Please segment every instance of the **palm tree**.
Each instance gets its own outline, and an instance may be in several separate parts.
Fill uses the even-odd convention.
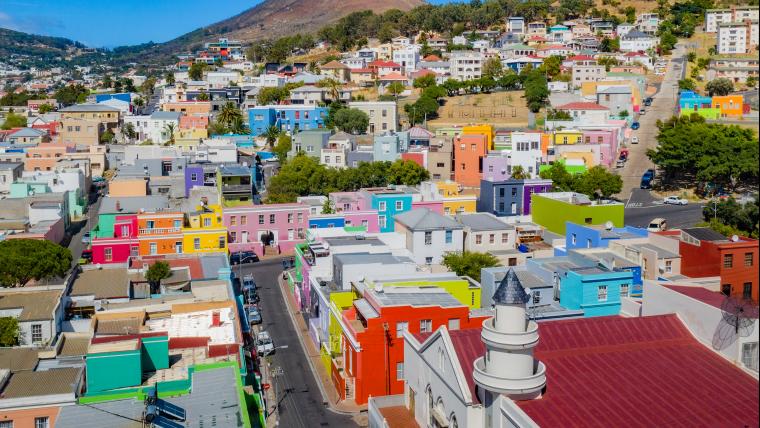
[[[226,126],[222,123],[217,120],[213,122],[209,123],[208,130],[209,134],[212,135],[222,135],[228,132],[228,130]]]
[[[204,91],[206,90],[201,90],[196,99],[199,101],[209,101],[209,95]]]
[[[173,122],[169,122],[165,124],[164,129],[165,133],[169,135],[169,141],[166,143],[169,145],[173,145],[175,142],[175,133],[177,125]]]
[[[238,135],[249,134],[250,132],[249,128],[245,125],[241,117],[237,117],[232,122],[229,127],[229,131],[234,134]]]
[[[138,97],[133,100],[133,103],[137,108],[138,113],[144,105],[145,103],[144,99],[142,97]]]
[[[526,172],[524,168],[520,165],[517,165],[512,168],[511,177],[512,178],[517,180],[521,180],[530,178],[530,174]]]
[[[274,147],[274,144],[277,140],[280,134],[280,130],[275,126],[271,126],[266,129],[266,131],[259,136],[261,137],[265,137],[271,149]]]
[[[218,121],[229,127],[236,119],[242,120],[242,114],[235,104],[232,102],[228,102],[223,105],[221,110],[217,118]]]
[[[339,81],[333,78],[328,78],[323,79],[318,82],[316,86],[318,87],[327,89],[329,93],[332,100],[335,101],[340,101],[340,89],[342,85]]]

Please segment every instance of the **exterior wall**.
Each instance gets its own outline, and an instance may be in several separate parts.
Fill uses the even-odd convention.
[[[139,386],[142,381],[142,373],[141,350],[136,350],[121,352],[113,352],[94,354],[88,354],[85,360],[86,364],[86,369],[87,391],[90,393],[100,392],[124,387]]]
[[[393,195],[374,195],[371,199],[371,209],[378,210],[378,223],[380,232],[392,232],[396,229],[394,219],[395,215],[408,211],[412,209],[412,196],[407,194],[397,194]]]
[[[260,106],[249,109],[249,124],[252,135],[260,135],[266,132],[267,127],[274,126],[284,131],[293,132],[323,128],[328,112],[327,108],[314,106],[303,106],[296,105],[292,106]]]
[[[464,250],[475,252],[486,252],[499,250],[512,249],[516,248],[516,234],[514,229],[510,229],[482,231],[472,231],[466,228],[464,239]]]
[[[411,242],[411,248],[406,248],[412,252],[412,258],[418,265],[433,264],[441,264],[444,253],[462,251],[464,244],[463,233],[463,229],[455,229],[451,230],[451,238],[450,242],[446,242],[446,231],[442,230],[438,230],[432,231],[432,239],[430,244],[426,244],[425,239],[425,232],[421,231],[416,231],[412,232],[402,225],[397,223],[396,226],[396,231],[407,234],[407,243]]]
[[[465,186],[477,186],[480,181],[482,169],[482,159],[487,153],[489,143],[487,135],[463,135],[454,140],[454,180],[459,183]]]
[[[56,420],[60,411],[60,406],[47,406],[45,407],[37,407],[21,409],[3,409],[0,419],[0,423],[11,421],[11,428],[22,427],[26,427],[35,428],[35,418],[48,418],[48,427],[55,427]]]
[[[532,200],[533,221],[550,231],[565,236],[567,221],[582,224],[602,225],[610,221],[617,227],[624,227],[624,205],[619,203],[596,205],[576,205],[537,194],[532,194]]]
[[[66,146],[62,145],[46,144],[46,145],[34,147],[29,147],[26,152],[26,157],[24,160],[24,171],[49,171],[54,169],[59,159],[61,159],[67,150]]]
[[[681,256],[681,273],[686,276],[693,277],[704,277],[721,276],[721,287],[730,285],[731,295],[742,296],[744,284],[748,282],[751,286],[751,299],[758,300],[759,276],[757,267],[758,259],[758,241],[751,240],[742,242],[719,242],[701,241],[699,247],[680,240],[679,245],[679,252]],[[725,256],[730,254],[733,258],[732,267],[724,267]],[[747,265],[744,260],[747,253],[752,254],[752,265]]]
[[[625,284],[629,285],[629,293],[633,285],[633,274],[627,271],[617,272],[608,272],[596,275],[583,275],[570,270],[561,281],[560,305],[568,309],[583,309],[585,317],[607,316],[618,315],[621,307],[620,285]],[[606,300],[600,300],[598,296],[598,286],[606,286],[607,295]]]
[[[246,251],[255,251],[260,257],[264,252],[264,244],[260,238],[264,232],[272,232],[274,236],[274,245],[282,252],[290,253],[298,243],[303,242],[306,230],[309,226],[309,207],[304,204],[272,204],[270,205],[240,206],[224,210],[223,221],[229,232],[229,248],[231,252]]]
[[[87,145],[92,146],[100,144],[100,137],[103,131],[103,124],[99,121],[74,118],[61,119],[61,131],[59,141],[66,145]]]
[[[162,111],[180,112],[187,116],[207,116],[211,114],[212,107],[211,106],[211,102],[207,101],[184,101],[180,102],[169,102],[162,105]]]
[[[396,103],[392,101],[379,101],[375,102],[349,102],[348,106],[364,112],[369,116],[369,124],[366,132],[371,134],[378,133],[382,133],[390,131],[396,131],[398,128],[398,115]]]
[[[726,96],[714,96],[712,99],[712,108],[716,109],[720,109],[722,117],[741,117],[743,114],[743,95],[728,95]]]
[[[129,239],[124,240],[116,239],[93,239],[91,247],[92,251],[92,264],[123,263],[128,261],[130,256],[134,253],[139,254],[139,246],[137,240]]]

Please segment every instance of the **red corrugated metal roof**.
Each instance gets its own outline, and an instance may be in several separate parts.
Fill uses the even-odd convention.
[[[697,341],[675,315],[666,315],[636,318],[604,317],[546,322],[539,324],[540,339],[534,355],[547,366],[547,389],[540,399],[517,402],[518,406],[540,426],[586,427],[721,426],[758,426],[758,381]],[[451,338],[467,382],[476,400],[472,369],[474,360],[484,354],[485,350],[477,330],[450,331]]]
[[[608,108],[603,106],[596,103],[588,102],[574,102],[566,104],[557,107],[557,109],[562,110],[609,110]]]
[[[662,286],[669,289],[714,307],[720,308],[725,299],[724,295],[718,292],[708,290],[705,288],[697,286],[685,286],[662,284]]]

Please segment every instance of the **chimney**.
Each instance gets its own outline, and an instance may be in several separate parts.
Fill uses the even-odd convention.
[[[219,311],[215,311],[213,312],[212,313],[212,322],[211,327],[217,327],[221,326],[221,318],[220,313]]]

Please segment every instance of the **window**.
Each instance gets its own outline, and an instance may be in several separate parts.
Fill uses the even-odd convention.
[[[507,244],[509,240],[509,234],[507,233],[502,233],[501,236],[501,243],[503,244]]]
[[[665,272],[667,273],[671,273],[672,271],[672,260],[666,260],[665,263]]]
[[[31,329],[31,338],[33,343],[37,343],[41,342],[43,338],[42,335],[42,325],[40,324],[32,324]]]
[[[274,224],[275,222],[275,214],[270,214],[269,217],[269,224]]]
[[[293,213],[288,213],[287,216],[287,220],[288,224],[292,224],[293,222]]]
[[[379,216],[378,219],[378,223],[380,228],[382,229],[386,228],[386,216]]]
[[[386,202],[384,201],[380,201],[378,204],[378,210],[381,211],[385,211],[386,209]]]
[[[752,343],[744,343],[742,347],[742,363],[748,368],[758,373],[759,366],[759,353],[758,351],[760,347],[757,341]],[[1,424],[0,428],[2,428]]]
[[[237,217],[235,216],[230,216],[230,226],[235,226],[237,223]]]
[[[400,381],[404,379],[404,363],[399,361],[396,365],[396,378],[399,382]]]
[[[482,244],[482,235],[480,234],[476,234],[475,237],[475,241],[476,245],[478,245]]]
[[[247,216],[241,216],[240,219],[240,224],[242,225],[246,225],[247,223]]]
[[[259,215],[258,218],[258,224],[262,225],[265,224],[265,220],[264,215]]]
[[[0,421],[0,428],[13,428],[13,421],[11,420],[9,421]]]
[[[430,231],[425,231],[424,234],[425,245],[432,245],[432,232]]]
[[[750,252],[746,253],[745,254],[744,261],[744,265],[747,266],[753,266],[754,258],[754,254]]]
[[[109,261],[108,262],[112,261],[112,249],[111,247],[107,247],[104,249],[104,253],[105,261]]]
[[[149,229],[153,229],[155,226],[155,222],[152,220],[148,220],[146,223],[146,227]]]
[[[725,296],[729,296],[731,293],[731,284],[723,284],[721,287],[721,293],[725,295]]]
[[[194,249],[196,250],[200,250],[201,248],[200,242],[200,238],[194,238]]]
[[[211,225],[211,218],[206,217],[205,219],[204,217],[204,227],[210,227]]]
[[[628,297],[629,295],[629,284],[621,284],[620,289],[620,296],[623,297]]]
[[[495,234],[489,234],[489,244],[494,244],[495,242]]]
[[[431,265],[433,262],[433,257],[427,257],[425,258],[425,262],[427,265]]]
[[[571,236],[571,241],[574,246],[577,242],[577,237],[575,233],[574,232]]]
[[[398,338],[402,338],[403,336],[403,332],[407,330],[408,330],[408,322],[397,322],[396,325],[396,337]]]
[[[460,329],[460,319],[456,318],[453,318],[448,320],[448,329],[449,331],[458,330]]]
[[[517,204],[513,202],[510,207],[511,207],[511,214],[517,214]]]
[[[35,428],[49,428],[49,418],[47,417],[36,417],[35,420]]]
[[[602,286],[598,286],[597,295],[597,297],[598,301],[603,302],[607,301],[607,286],[605,285],[600,285]]]
[[[220,249],[224,249],[226,245],[226,240],[224,236],[220,236],[218,239],[218,248]]]
[[[428,319],[424,320],[420,320],[420,333],[428,333],[432,332],[432,320]]]
[[[156,255],[157,253],[157,243],[155,242],[151,242],[149,245],[149,253],[152,255]]]
[[[453,242],[453,231],[450,230],[446,230],[445,233],[445,243],[449,244]]]
[[[299,224],[303,222],[303,213],[299,212],[298,214],[297,212],[297,223],[299,223]]]
[[[592,246],[592,241],[591,239],[587,239],[586,242],[586,248],[591,248]]]
[[[751,299],[752,295],[752,286],[753,288],[752,282],[745,282],[743,285],[743,298],[746,299]]]
[[[723,266],[725,268],[732,268],[733,266],[733,254],[726,254],[724,255]]]
[[[399,211],[403,209],[403,202],[401,201],[396,201],[395,204],[395,208],[398,212]]]

